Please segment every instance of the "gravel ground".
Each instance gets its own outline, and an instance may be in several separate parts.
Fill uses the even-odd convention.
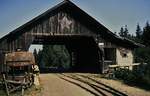
[[[112,80],[101,78],[96,78],[98,81],[103,83],[114,88],[115,89],[119,90],[119,91],[123,92],[129,96],[150,96],[150,91],[146,91],[146,90],[131,86],[129,86],[125,84],[120,81]]]
[[[69,83],[66,81],[61,79],[55,74],[41,74],[40,77],[42,88],[43,86],[42,95],[40,96],[92,96],[90,93],[79,87],[73,84]]]
[[[79,80],[74,80],[67,77],[63,76],[59,74],[40,74],[40,82],[42,87],[41,94],[37,96],[95,96],[91,93],[99,94],[98,92],[86,84],[83,83],[78,81]],[[72,74],[79,77],[79,75],[82,75],[87,76],[99,82],[109,86],[119,91],[124,93],[129,96],[150,96],[150,91],[146,91],[142,89],[134,87],[133,87],[126,85],[119,81],[106,79],[102,78],[97,74],[83,73],[85,74],[77,73],[65,73],[65,75],[72,75]],[[108,92],[106,96],[114,96],[109,93]],[[96,96],[103,96],[101,95],[95,95]],[[89,82],[93,82],[91,81],[89,80]],[[103,92],[103,90],[100,91]],[[36,96],[38,95],[34,95]],[[61,77],[63,78],[60,78]]]
[[[81,74],[84,75],[90,77],[98,81],[111,87],[128,95],[129,96],[150,96],[150,91],[147,91],[143,89],[138,88],[133,86],[129,86],[120,81],[108,79],[102,78],[101,79],[99,74],[93,74],[87,73],[89,74]],[[81,73],[78,74],[80,75]]]

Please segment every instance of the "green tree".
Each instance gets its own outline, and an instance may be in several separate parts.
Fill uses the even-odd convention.
[[[42,50],[40,50],[38,51],[37,62],[38,66],[41,68],[43,64],[42,61]]]
[[[122,26],[119,33],[119,36],[124,37],[124,28]]]
[[[123,34],[124,32],[124,37],[128,38],[129,36],[129,34],[128,29],[126,24],[125,26],[124,30]]]
[[[147,22],[145,27],[143,29],[143,36],[142,34],[143,43],[148,46],[150,46],[150,26],[149,22]]]
[[[128,29],[126,24],[124,29],[124,27],[121,27],[119,34],[120,37],[125,38],[130,38],[131,35],[129,34]]]
[[[38,54],[36,49],[34,49],[33,53],[35,60],[36,64],[38,61]]]
[[[63,45],[43,45],[43,49],[41,55],[39,54],[40,59],[41,57],[40,64],[40,65],[44,64],[45,66],[50,67],[56,67],[68,69],[70,64],[70,56],[65,46]]]
[[[141,40],[142,32],[141,28],[138,22],[136,29],[136,38],[140,40]]]

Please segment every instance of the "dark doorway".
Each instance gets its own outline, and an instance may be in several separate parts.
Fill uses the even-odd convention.
[[[70,61],[69,68],[66,70],[60,70],[62,71],[80,72],[101,72],[101,68],[99,63],[100,59],[99,50],[97,45],[93,37],[83,36],[76,35],[74,36],[56,36],[36,37],[34,41],[33,40],[33,44],[37,44],[50,45],[57,45],[66,46],[64,47],[68,50]]]
[[[107,64],[108,62],[107,66],[108,65],[116,64],[116,48],[104,48],[104,57]]]

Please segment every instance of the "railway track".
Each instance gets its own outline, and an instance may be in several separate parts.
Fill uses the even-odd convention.
[[[83,75],[79,74],[78,75],[80,76],[87,79],[91,80],[93,82],[97,83],[99,85],[103,86],[108,89],[118,94],[120,95],[118,96],[128,96],[126,94],[115,89],[109,86],[98,81],[88,76]]]
[[[59,78],[60,78],[73,84],[78,86],[83,89],[89,92],[95,96],[127,96],[127,95],[117,90],[115,90],[115,89],[100,82],[88,76],[83,75],[79,74],[58,74]],[[89,87],[85,87],[85,85],[87,86]]]

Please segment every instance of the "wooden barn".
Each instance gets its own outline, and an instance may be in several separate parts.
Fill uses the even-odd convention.
[[[27,52],[31,44],[61,44],[65,45],[69,52],[71,57],[71,65],[74,65],[73,68],[87,72],[94,71],[102,72],[103,73],[107,70],[109,66],[118,66],[127,67],[132,70],[132,66],[135,65],[134,62],[133,50],[138,47],[139,47],[139,44],[127,39],[118,37],[118,36],[113,33],[108,29],[85,12],[69,0],[64,0],[64,1],[37,17],[16,29],[0,39],[0,55],[1,71],[5,70],[4,69],[3,64],[4,66],[4,56],[6,52],[12,52],[17,51],[15,50],[19,48]]]

